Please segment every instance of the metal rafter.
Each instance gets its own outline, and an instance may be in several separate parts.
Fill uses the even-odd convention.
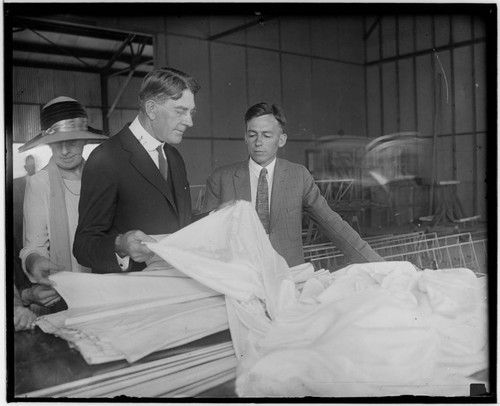
[[[107,65],[103,68],[103,71],[106,75],[106,71],[109,70],[116,61],[122,54],[127,45],[130,45],[131,41],[133,41],[135,37],[135,34],[129,34],[125,40],[122,43],[119,48],[115,53],[113,57],[108,61]]]
[[[63,34],[118,41],[124,41],[130,34],[119,31],[86,26],[62,21],[58,20],[56,21],[45,19],[41,19],[22,17],[16,17],[13,18],[12,25],[15,29],[22,28],[28,28],[37,30]],[[135,33],[135,42],[141,43],[145,41],[148,46],[153,44],[151,36]]]
[[[130,62],[129,73],[125,81],[120,88],[120,89],[111,106],[107,112],[106,119],[109,119],[120,99],[124,91],[128,85],[135,71],[140,64],[141,57],[146,45],[144,41],[140,44],[138,46],[137,52],[134,52],[132,41],[134,37],[133,35],[127,38],[124,42],[115,56],[118,57],[123,51],[127,45],[129,46],[132,54],[131,60]],[[106,68],[110,68],[114,62],[112,59]],[[107,72],[103,69],[103,73]]]
[[[22,52],[34,53],[46,55],[53,55],[58,56],[66,53],[50,45],[36,44],[26,41],[20,41],[14,40],[12,44],[12,50]],[[79,58],[84,58],[109,61],[110,59],[114,57],[115,53],[107,51],[94,50],[70,47],[64,47],[70,54],[78,54]],[[130,63],[130,55],[122,55],[116,59],[116,62],[126,63]],[[146,63],[151,58],[143,57],[140,62]]]
[[[84,61],[78,56],[73,54],[65,48],[60,46],[49,39],[40,33],[35,30],[31,28],[29,28],[32,32],[50,44],[57,49],[69,56],[77,60],[85,66],[89,68],[93,67],[92,66]]]
[[[76,72],[95,73],[100,73],[101,69],[93,68],[89,68],[62,63],[58,63],[37,61],[26,59],[16,58],[16,60],[12,62],[12,66],[45,69],[60,70]],[[124,74],[130,71],[130,67],[125,69],[111,69],[109,72],[108,77]],[[140,71],[135,71],[133,76],[140,78],[144,77],[145,73]],[[136,67],[149,65],[153,63],[152,59],[137,65]]]

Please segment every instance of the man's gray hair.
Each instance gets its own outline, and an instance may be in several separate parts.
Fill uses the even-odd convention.
[[[168,99],[178,100],[182,95],[183,91],[187,89],[191,91],[193,95],[197,93],[200,87],[193,77],[177,69],[166,67],[162,67],[154,70],[148,73],[144,78],[139,91],[138,99],[140,108],[143,109],[146,101],[153,100],[161,104],[162,104]]]

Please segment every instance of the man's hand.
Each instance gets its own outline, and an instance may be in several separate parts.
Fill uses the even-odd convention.
[[[14,321],[15,331],[35,328],[33,323],[36,319],[36,315],[32,311],[25,307],[14,305]]]
[[[156,242],[156,240],[148,235],[139,230],[133,230],[121,235],[117,236],[115,243],[115,252],[121,257],[128,256],[137,262],[144,262],[152,258],[155,254],[142,242]]]
[[[56,264],[52,262],[47,258],[39,254],[33,253],[28,256],[26,260],[26,266],[27,270],[37,283],[46,285],[50,286],[51,282],[49,281],[48,276],[53,273],[59,272],[65,270],[64,266]]]
[[[57,292],[53,289],[44,285],[38,284],[26,289],[21,292],[21,296],[23,304],[27,305],[31,303],[35,303],[42,306],[49,307],[61,300],[61,298]]]

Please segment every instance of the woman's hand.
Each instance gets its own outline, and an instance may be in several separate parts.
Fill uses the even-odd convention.
[[[28,256],[26,260],[26,268],[28,272],[33,278],[37,283],[46,285],[50,286],[51,282],[49,281],[48,276],[53,273],[59,272],[65,270],[64,266],[56,264],[52,262],[47,258],[39,254],[33,253]]]
[[[57,291],[50,287],[38,284],[26,289],[21,292],[21,297],[24,304],[35,303],[42,306],[49,307],[61,300],[61,298]]]
[[[16,305],[14,308],[14,321],[15,331],[18,331],[28,329],[34,329],[34,322],[36,319],[36,315],[32,311],[25,307]]]

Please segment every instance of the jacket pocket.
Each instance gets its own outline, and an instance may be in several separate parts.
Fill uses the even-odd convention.
[[[288,237],[291,241],[295,241],[302,237],[302,208],[287,208],[285,215],[285,221]]]

